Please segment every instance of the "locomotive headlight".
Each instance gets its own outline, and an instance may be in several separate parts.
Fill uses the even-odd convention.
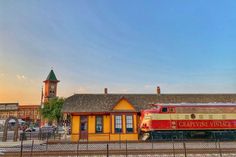
[[[151,116],[145,116],[144,119],[146,120],[150,120],[151,118]]]

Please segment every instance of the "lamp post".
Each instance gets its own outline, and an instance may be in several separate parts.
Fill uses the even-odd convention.
[[[42,110],[44,108],[43,97],[43,86],[42,86],[41,99],[40,106]],[[43,125],[42,116],[40,112],[39,116],[40,122],[40,127],[44,126]]]

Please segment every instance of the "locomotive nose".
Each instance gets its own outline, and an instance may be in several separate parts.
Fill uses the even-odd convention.
[[[145,116],[141,124],[141,130],[145,131],[145,132],[149,130],[150,129],[151,117],[149,116]]]

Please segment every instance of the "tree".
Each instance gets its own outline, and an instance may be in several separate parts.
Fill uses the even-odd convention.
[[[64,101],[64,98],[60,98],[56,97],[56,98],[51,99],[47,102],[45,103],[43,108],[40,109],[40,113],[44,119],[47,119],[49,123],[53,123],[51,122],[55,121],[58,123],[59,123],[63,116],[63,115],[61,111]]]

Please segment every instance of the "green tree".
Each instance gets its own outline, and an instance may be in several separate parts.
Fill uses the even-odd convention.
[[[44,119],[48,120],[49,123],[53,123],[51,122],[55,121],[58,123],[59,123],[63,116],[62,112],[61,111],[64,101],[64,98],[60,98],[56,97],[56,98],[51,99],[47,102],[45,103],[43,108],[40,109],[40,113]]]

